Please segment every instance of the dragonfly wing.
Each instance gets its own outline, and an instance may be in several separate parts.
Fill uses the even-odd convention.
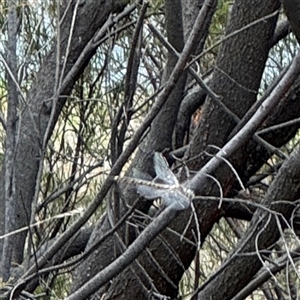
[[[182,210],[188,208],[190,205],[190,201],[188,197],[179,190],[177,189],[170,189],[170,190],[163,192],[165,193],[161,196],[167,206],[173,205],[171,206],[176,210]]]
[[[161,198],[164,193],[164,191],[156,188],[144,185],[137,185],[137,192],[143,197],[147,199],[152,200],[159,198]]]
[[[132,171],[133,177],[134,178],[135,178],[151,181],[153,179],[150,175],[140,171],[141,170],[139,170],[135,168],[134,167]]]
[[[146,199],[153,200],[160,198],[162,199],[166,206],[168,206],[172,205],[172,207],[176,210],[182,210],[188,208],[190,205],[190,200],[188,196],[180,190],[177,188],[164,189],[156,188],[151,186],[143,185],[137,185],[137,192]]]
[[[161,153],[155,152],[154,155],[154,168],[158,179],[170,185],[178,185],[178,181],[176,177],[172,171],[170,169],[166,160],[162,155]]]

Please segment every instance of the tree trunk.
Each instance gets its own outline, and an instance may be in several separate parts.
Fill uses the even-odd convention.
[[[52,49],[45,59],[45,62],[36,76],[37,80],[33,85],[19,118],[19,125],[20,130],[17,148],[15,155],[16,191],[16,207],[14,215],[15,229],[26,227],[30,222],[33,202],[39,188],[39,183],[36,182],[39,171],[43,164],[44,151],[57,119],[66,100],[64,96],[69,94],[76,80],[96,50],[96,44],[93,48],[89,47],[84,57],[78,60],[88,42],[93,38],[95,34],[107,20],[110,13],[121,11],[129,1],[112,1],[108,0],[99,5],[98,1],[86,1],[81,5],[68,1],[61,11],[66,12],[63,17],[60,32],[61,40],[54,40]],[[13,262],[18,264],[22,263],[26,232],[14,234]],[[0,186],[0,192],[1,214],[5,212],[4,183],[5,179],[3,171]],[[1,222],[0,235],[4,234],[4,224],[5,216],[1,215]],[[69,78],[67,81],[63,80],[62,85],[56,83],[61,75],[63,79]],[[68,47],[68,40],[71,36],[72,43]],[[71,27],[73,18],[75,18],[75,25]],[[68,54],[66,62],[64,58],[67,50]],[[61,74],[64,63],[64,73]]]

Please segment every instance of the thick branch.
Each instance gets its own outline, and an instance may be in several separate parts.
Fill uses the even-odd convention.
[[[292,207],[279,202],[283,200],[292,202],[300,197],[300,149],[298,146],[293,152],[288,160],[285,161],[275,179],[272,183],[268,192],[263,202],[266,206],[270,205],[274,200],[278,202],[276,211],[280,213],[273,215],[265,211],[257,210],[247,231],[240,243],[236,246],[236,250],[222,267],[217,277],[204,284],[193,299],[207,299],[210,297],[217,299],[229,300],[243,287],[249,282],[254,275],[258,272],[262,265],[262,258],[259,252],[265,249],[271,250],[277,240],[290,217],[292,212]],[[238,271],[242,268],[246,270],[241,277]],[[243,256],[243,254],[254,253],[252,256]],[[219,292],[222,286],[222,296]]]

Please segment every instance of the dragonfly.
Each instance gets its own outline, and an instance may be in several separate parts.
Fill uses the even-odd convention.
[[[175,210],[182,210],[186,209],[190,206],[191,202],[194,197],[194,192],[190,189],[186,188],[180,184],[174,173],[170,169],[166,160],[161,153],[155,151],[153,160],[154,162],[154,169],[156,173],[156,177],[151,181],[144,180],[133,178],[132,181],[136,186],[137,191],[140,195],[146,199],[150,200],[161,199],[166,206],[171,206]]]

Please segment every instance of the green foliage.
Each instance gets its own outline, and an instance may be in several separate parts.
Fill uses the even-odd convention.
[[[219,0],[218,3],[217,10],[212,23],[211,26],[211,33],[214,37],[215,35],[218,40],[224,33],[225,27],[227,23],[228,15],[233,4],[233,0]]]
[[[166,1],[162,0],[156,0],[152,1],[149,1],[149,8],[147,14],[148,16],[152,15],[161,14],[163,12],[164,8],[164,2]]]

